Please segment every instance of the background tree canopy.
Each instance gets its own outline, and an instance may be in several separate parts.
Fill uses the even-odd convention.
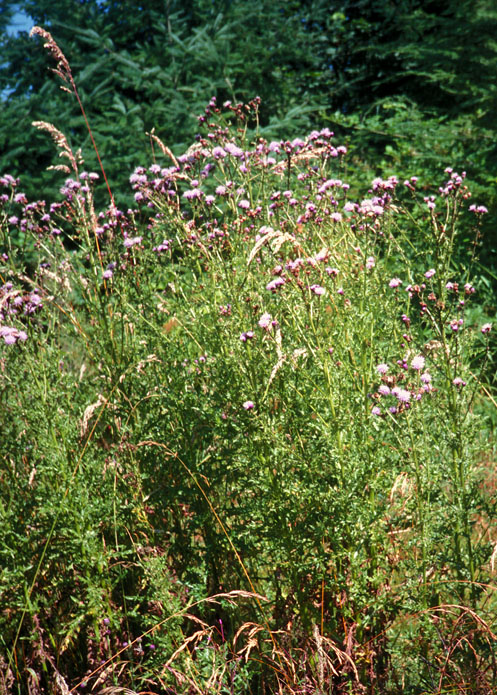
[[[191,144],[197,125],[195,117],[214,94],[220,100],[245,101],[258,94],[262,100],[261,124],[267,137],[291,136],[317,125],[330,127],[346,139],[354,156],[352,178],[361,183],[379,173],[436,177],[447,165],[466,170],[474,188],[487,205],[494,205],[497,162],[495,123],[497,56],[497,10],[492,0],[335,0],[170,0],[144,0],[139,4],[118,0],[6,0],[0,11],[0,48],[4,59],[0,70],[0,171],[22,176],[23,188],[31,195],[48,195],[60,185],[60,173],[45,171],[54,161],[54,149],[48,137],[32,128],[32,120],[47,120],[66,133],[75,147],[81,146],[89,169],[97,166],[76,101],[60,90],[58,80],[49,70],[49,60],[39,39],[30,39],[26,31],[12,37],[5,32],[14,9],[21,9],[52,34],[69,60],[117,200],[124,204],[131,202],[126,179],[135,166],[151,161],[150,143],[146,133],[155,128],[156,134],[178,154]],[[487,247],[492,253],[496,238],[487,228]]]

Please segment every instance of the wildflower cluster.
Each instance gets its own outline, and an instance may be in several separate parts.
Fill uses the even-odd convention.
[[[462,176],[455,173],[433,194],[413,176],[400,187],[398,177],[375,178],[362,196],[345,181],[345,150],[327,127],[290,140],[266,140],[248,127],[258,116],[259,103],[218,105],[213,98],[199,119],[203,134],[178,158],[153,135],[165,159],[132,172],[133,208],[94,210],[95,175],[74,170],[61,187],[59,203],[28,202],[13,177],[1,176],[0,223],[6,251],[0,263],[0,336],[8,346],[30,339],[25,350],[4,348],[1,362],[32,358],[32,373],[43,372],[24,392],[17,369],[11,370],[23,416],[5,419],[13,459],[26,463],[27,476],[20,489],[48,501],[35,542],[51,548],[46,557],[69,558],[83,592],[78,627],[88,643],[83,683],[92,682],[89,670],[123,652],[127,658],[118,677],[126,684],[150,683],[158,672],[167,691],[178,674],[164,669],[166,646],[178,660],[191,658],[199,672],[199,652],[180,648],[182,621],[171,638],[160,630],[163,613],[178,615],[177,604],[230,584],[241,594],[249,577],[251,589],[273,598],[266,617],[277,640],[285,626],[322,625],[330,644],[350,644],[348,661],[331,649],[332,681],[341,691],[357,661],[357,682],[368,684],[378,651],[389,660],[391,622],[417,610],[421,616],[440,600],[461,606],[488,563],[488,554],[474,552],[472,528],[477,515],[468,478],[475,432],[476,355],[488,358],[492,327],[489,319],[477,324],[467,307],[479,296],[479,283],[451,258],[462,202],[470,196]],[[63,635],[72,628],[71,574],[47,570],[42,581],[64,602],[49,615]],[[54,469],[74,497],[77,523],[58,537],[52,511],[60,507],[60,485],[54,485]],[[16,524],[32,521],[13,495],[6,506]],[[16,238],[33,240],[31,268],[24,269]],[[105,577],[94,579],[93,559],[101,552]],[[47,401],[47,383],[58,384],[57,407]],[[233,624],[243,614],[229,603]],[[5,554],[12,574],[20,563]],[[256,612],[249,619],[252,649]],[[139,641],[152,625],[154,639]],[[73,454],[84,433],[83,453]],[[475,208],[476,226],[483,210]]]
[[[24,325],[27,319],[31,318],[41,310],[43,306],[42,298],[37,291],[25,292],[19,289],[15,289],[12,282],[6,282],[0,289],[0,335],[3,339],[5,344],[10,345],[14,344],[18,341],[26,341],[28,336],[25,330],[9,324],[15,323]]]
[[[426,361],[423,355],[419,354],[411,357],[405,357],[396,361],[397,374],[389,374],[390,368],[388,364],[383,363],[378,364],[376,369],[381,378],[381,382],[376,391],[369,396],[376,402],[371,411],[374,416],[382,416],[386,414],[397,415],[412,408],[413,404],[420,401],[425,394],[431,394],[436,390],[432,384],[432,376],[425,367]]]

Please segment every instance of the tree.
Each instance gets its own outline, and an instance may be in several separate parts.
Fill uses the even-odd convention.
[[[150,150],[146,133],[154,128],[162,140],[179,152],[190,144],[196,129],[196,116],[214,94],[220,99],[247,100],[260,93],[263,103],[263,123],[283,133],[281,123],[289,111],[293,128],[311,125],[307,113],[317,110],[317,104],[302,104],[302,94],[293,89],[293,76],[299,66],[312,65],[313,58],[305,44],[305,30],[296,15],[285,10],[283,2],[275,3],[264,0],[251,4],[222,2],[218,3],[147,0],[134,9],[131,19],[128,3],[116,0],[88,0],[76,3],[69,24],[66,1],[26,1],[21,5],[36,23],[50,30],[69,61],[99,149],[114,188],[124,190],[128,175],[136,165],[149,162]],[[10,91],[0,123],[1,168],[24,174],[25,184],[38,191],[46,188],[47,176],[42,170],[53,161],[53,150],[45,137],[33,131],[30,124],[34,120],[50,121],[66,133],[75,147],[81,144],[89,167],[96,167],[83,120],[75,102],[58,90],[58,79],[47,71],[48,58],[39,41],[30,40],[25,33],[15,38],[3,36],[2,43],[6,64],[0,75],[0,89]]]

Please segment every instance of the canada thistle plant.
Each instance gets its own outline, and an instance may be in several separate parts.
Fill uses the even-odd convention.
[[[157,682],[169,692],[263,692],[400,692],[446,692],[477,680],[482,694],[495,687],[492,578],[496,553],[492,497],[482,479],[482,403],[493,401],[486,380],[491,353],[492,323],[478,309],[480,282],[471,269],[477,247],[464,248],[459,233],[477,235],[485,207],[471,203],[464,172],[445,171],[441,186],[432,193],[421,179],[376,178],[362,197],[347,182],[346,149],[327,127],[290,141],[266,141],[258,125],[259,101],[218,106],[214,97],[199,118],[200,136],[187,152],[177,158],[154,134],[155,161],[132,172],[133,209],[94,210],[93,192],[100,175],[87,172],[58,129],[43,124],[73,165],[58,202],[27,201],[17,178],[0,176],[2,245],[0,303],[2,423],[2,650],[4,690],[31,691],[119,686],[138,690]]]

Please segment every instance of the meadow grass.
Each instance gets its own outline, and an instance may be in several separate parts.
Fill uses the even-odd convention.
[[[491,392],[492,327],[485,310],[483,281],[474,273],[483,205],[472,203],[464,174],[447,169],[438,182],[376,178],[362,196],[353,195],[347,181],[347,151],[326,128],[292,141],[267,142],[258,131],[258,103],[217,105],[214,98],[199,118],[200,136],[178,159],[154,134],[154,161],[131,174],[135,208],[95,210],[92,197],[100,175],[88,172],[61,132],[42,122],[67,162],[60,202],[27,201],[17,178],[0,177],[1,283],[0,293],[1,475],[0,693],[132,692],[177,693],[493,693],[496,687],[494,579],[496,554],[494,474],[488,424],[495,404]],[[68,63],[51,47],[61,76],[75,92]]]

